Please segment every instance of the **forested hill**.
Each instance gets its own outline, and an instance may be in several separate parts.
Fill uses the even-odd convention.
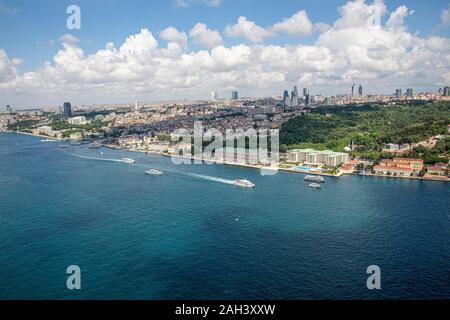
[[[450,122],[450,102],[424,103],[409,104],[392,106],[371,104],[325,107],[314,109],[307,115],[294,118],[283,124],[281,131],[281,144],[290,149],[297,148],[312,147],[318,149],[331,149],[337,151],[341,151],[352,142],[357,145],[360,152],[379,152],[388,143],[402,144],[419,142],[425,140],[434,135],[447,133],[447,126]]]

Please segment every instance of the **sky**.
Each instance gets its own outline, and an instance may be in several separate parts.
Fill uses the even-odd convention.
[[[99,104],[138,101],[153,101],[209,98],[212,91],[217,91],[220,97],[229,98],[232,90],[238,90],[241,96],[278,96],[285,89],[309,87],[311,94],[331,95],[348,93],[353,83],[362,84],[367,94],[394,92],[398,88],[412,88],[416,91],[434,91],[450,83],[450,0],[159,0],[35,0],[0,0],[0,109],[8,104],[18,109],[61,105],[65,100],[76,104]],[[68,29],[67,22],[71,15],[65,11],[71,4],[80,7],[80,29]]]

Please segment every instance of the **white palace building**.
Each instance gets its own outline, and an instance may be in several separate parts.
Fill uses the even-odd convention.
[[[318,166],[320,165],[333,166],[346,165],[349,161],[349,155],[346,153],[341,153],[328,150],[322,151],[311,149],[295,149],[287,152],[288,162],[293,163],[302,163],[308,165]]]

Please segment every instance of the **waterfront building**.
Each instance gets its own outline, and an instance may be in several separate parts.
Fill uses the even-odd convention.
[[[387,166],[379,165],[374,167],[373,169],[377,175],[390,175],[397,176],[410,177],[412,176],[414,172],[412,169],[408,168],[402,168],[394,166]]]
[[[72,117],[72,111],[71,104],[70,102],[66,102],[63,104],[64,116],[64,120],[66,120],[66,121],[70,118]]]
[[[226,147],[224,148],[220,148],[215,150],[214,156],[214,160],[220,162],[225,162],[229,164],[258,164],[258,150],[241,148],[237,147],[236,148],[230,147]]]
[[[85,116],[79,116],[77,117],[73,117],[68,119],[68,123],[72,125],[85,125],[87,123],[86,118]]]
[[[411,171],[417,174],[419,174],[424,168],[424,162],[422,159],[406,158],[399,158],[397,157],[393,159],[387,159],[381,160],[380,165],[382,167],[387,167],[405,169],[411,169]]]
[[[322,151],[311,149],[295,149],[287,152],[288,162],[293,163],[302,163],[306,165],[311,165],[316,166],[320,165],[335,166],[344,165],[349,162],[349,155],[346,153],[341,153],[328,150]]]
[[[433,175],[446,176],[446,172],[448,175],[448,165],[445,163],[437,163],[433,165],[427,165],[426,168],[427,173]]]

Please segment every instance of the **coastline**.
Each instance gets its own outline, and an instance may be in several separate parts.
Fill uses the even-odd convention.
[[[6,133],[12,133],[24,135],[30,136],[37,137],[45,139],[53,140],[58,141],[68,141],[66,140],[61,138],[57,138],[51,137],[45,135],[41,135],[30,133],[18,131],[6,131]]]
[[[361,175],[355,172],[351,173],[346,173],[340,172],[335,175],[324,173],[302,171],[288,168],[270,167],[266,167],[259,165],[255,165],[236,163],[230,163],[218,160],[208,161],[198,157],[178,155],[170,154],[165,152],[145,151],[127,148],[122,148],[118,146],[108,144],[103,146],[110,149],[117,150],[124,150],[129,152],[160,155],[164,157],[174,157],[189,160],[208,162],[215,164],[245,168],[265,171],[280,171],[298,174],[302,174],[322,176],[332,178],[339,178],[348,175],[358,175],[366,177],[385,178],[409,180],[429,181],[436,182],[450,182],[450,178],[440,177],[433,178],[429,177],[426,178],[422,177],[408,177],[387,175],[367,174],[368,173]],[[52,138],[47,136],[17,131],[7,131],[4,133],[12,133],[59,141],[67,141],[66,139]]]

